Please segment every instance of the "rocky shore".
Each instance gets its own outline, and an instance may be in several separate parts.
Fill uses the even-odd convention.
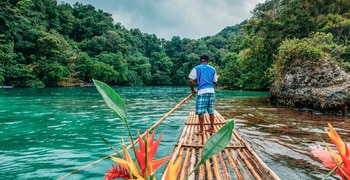
[[[335,115],[336,114],[345,115],[349,113],[350,103],[350,76],[332,60],[306,61],[296,60],[287,67],[281,77],[275,80],[270,90],[269,99],[272,104],[279,106],[283,106],[300,109],[307,109],[312,111]]]

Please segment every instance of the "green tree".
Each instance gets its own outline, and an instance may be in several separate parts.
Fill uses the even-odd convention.
[[[79,43],[79,48],[83,51],[87,52],[92,57],[104,52],[119,53],[126,53],[127,51],[127,43],[126,43],[124,38],[120,36],[121,35],[117,32],[109,30],[102,35],[100,36],[95,36],[91,39],[86,39]]]
[[[113,68],[118,74],[117,78],[115,79],[115,83],[121,85],[125,84],[127,80],[127,77],[128,69],[126,61],[121,53],[115,53],[117,54],[111,53],[102,53],[97,56],[96,55],[96,60],[103,63],[113,66]]]
[[[242,87],[240,87],[239,78],[242,74],[241,70],[237,62],[238,58],[239,58],[238,54],[234,53],[229,53],[224,57],[223,61],[226,65],[224,69],[222,74],[220,74],[220,84],[222,84],[234,89],[242,89]]]
[[[113,66],[106,64],[102,62],[97,62],[93,64],[93,68],[91,74],[92,78],[103,81],[110,84],[115,84],[118,78],[119,74],[118,72],[114,70]]]
[[[65,4],[58,5],[58,18],[60,26],[57,29],[57,31],[61,33],[64,37],[69,37],[70,34],[73,34],[73,26],[75,21],[77,21],[73,14],[73,9],[69,4],[65,3]]]
[[[45,85],[46,86],[51,87],[53,86],[54,87],[58,86],[61,81],[69,76],[69,71],[67,67],[62,65],[57,62],[51,62],[53,63],[48,62],[48,60],[44,58],[37,62],[38,65],[34,68],[34,72],[37,78],[38,77]]]
[[[75,20],[73,24],[73,29],[71,35],[70,33],[70,38],[74,39],[74,40],[79,42],[85,39],[89,39],[94,37],[95,36],[99,36],[111,29],[113,28],[113,19],[111,14],[104,12],[101,10],[96,11],[94,7],[91,5],[84,5],[80,3],[75,3],[73,6],[73,15],[75,16]]]
[[[84,81],[92,81],[93,77],[93,70],[94,64],[93,60],[89,57],[87,53],[83,52],[78,54],[77,54],[76,58],[74,62],[75,66],[76,78],[80,79]]]
[[[129,72],[128,81],[129,84],[127,85],[146,85],[150,83],[151,77],[151,65],[148,58],[144,56],[143,56],[139,53],[132,55],[126,58],[128,65]]]

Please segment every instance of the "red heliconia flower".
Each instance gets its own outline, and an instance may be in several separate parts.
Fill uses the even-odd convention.
[[[113,180],[117,178],[122,178],[127,180],[130,179],[130,176],[128,171],[122,167],[118,165],[116,167],[113,163],[112,165],[112,169],[110,170],[108,169],[106,174],[104,176],[105,180]]]
[[[144,178],[145,176],[146,170],[147,168],[147,176],[149,176],[153,174],[157,168],[161,166],[168,158],[170,155],[161,159],[153,160],[154,157],[159,144],[162,137],[162,134],[156,142],[154,142],[155,130],[149,138],[149,134],[147,130],[144,141],[138,132],[138,139],[140,150],[136,149],[136,154],[138,163],[142,174]],[[146,151],[147,148],[147,153]],[[146,160],[147,157],[147,162]]]

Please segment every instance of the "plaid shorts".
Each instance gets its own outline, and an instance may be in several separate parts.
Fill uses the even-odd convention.
[[[196,98],[196,109],[195,114],[205,114],[208,110],[208,114],[213,114],[214,112],[214,107],[215,93],[204,93],[206,94],[197,95]]]

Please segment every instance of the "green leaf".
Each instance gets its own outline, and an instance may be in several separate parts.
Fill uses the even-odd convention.
[[[232,136],[232,132],[234,128],[234,120],[232,120],[227,123],[218,131],[208,139],[208,141],[204,144],[202,153],[201,157],[201,161],[198,163],[194,169],[187,177],[195,171],[199,166],[203,164],[210,158],[214,155],[222,151],[231,140]]]
[[[116,112],[119,117],[123,120],[126,125],[127,123],[127,110],[123,100],[120,97],[111,87],[106,84],[102,82],[97,80],[93,80],[95,86],[99,92],[102,96],[108,107],[112,109],[115,113]]]

